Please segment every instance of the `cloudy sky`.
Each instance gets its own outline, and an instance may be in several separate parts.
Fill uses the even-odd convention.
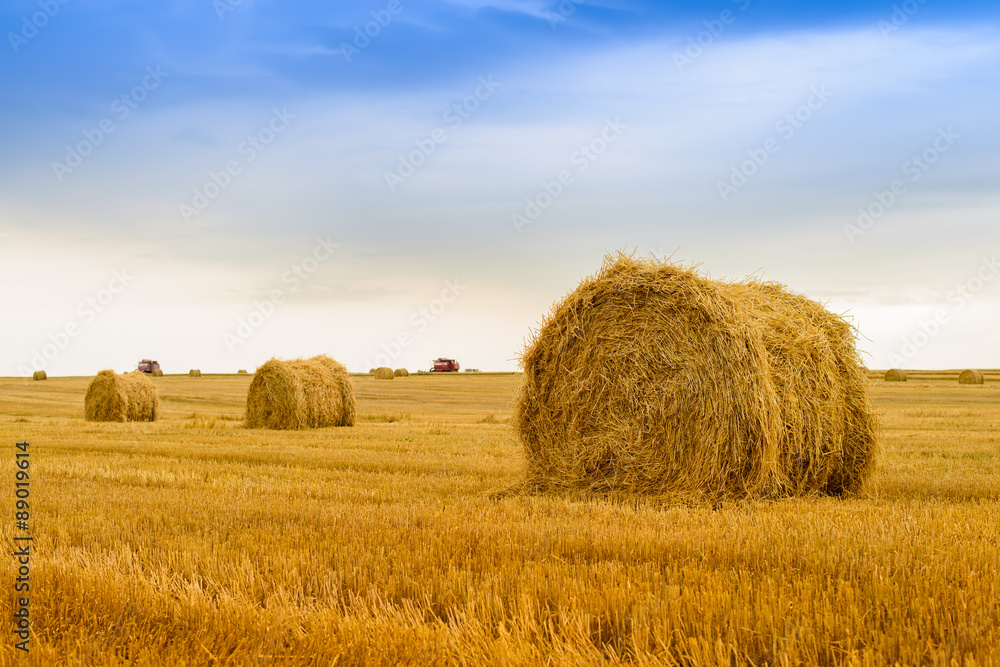
[[[349,3],[261,0],[11,0],[0,7],[0,90],[0,374],[83,375],[108,367],[129,371],[141,357],[157,358],[167,372],[251,370],[268,358],[328,353],[358,372],[376,365],[425,369],[436,356],[457,357],[464,367],[511,371],[524,341],[552,305],[614,250],[671,256],[720,279],[756,275],[778,280],[853,317],[871,368],[998,367],[1000,204],[1000,8],[993,2],[923,0],[808,4],[787,1],[625,2],[514,0],[376,0]]]

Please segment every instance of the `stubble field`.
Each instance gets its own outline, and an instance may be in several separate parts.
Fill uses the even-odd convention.
[[[97,424],[82,420],[87,378],[0,379],[3,510],[0,540],[14,544],[15,441],[30,443],[32,561],[30,574],[31,650],[27,656],[14,648],[15,636],[5,629],[0,664],[167,665],[343,664],[570,665],[613,663],[703,665],[1000,665],[1000,374],[992,372],[983,386],[959,386],[954,373],[915,373],[907,383],[876,383],[872,397],[882,417],[884,454],[869,497],[850,499],[813,498],[706,506],[675,505],[647,498],[609,499],[491,495],[519,481],[523,459],[507,422],[518,375],[416,375],[387,382],[354,375],[360,420],[356,427],[293,432],[249,431],[240,424],[250,376],[157,377],[163,418],[153,424]],[[0,605],[9,630],[15,602],[16,563],[8,555],[0,566]]]

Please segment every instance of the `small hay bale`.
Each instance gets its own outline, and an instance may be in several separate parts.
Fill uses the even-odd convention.
[[[47,380],[47,376],[46,371],[42,370],[33,372],[33,380],[38,381]]]
[[[85,398],[85,420],[90,421],[117,422],[144,421],[156,421],[159,408],[158,392],[155,385],[140,370],[118,375],[112,370],[103,370],[90,383]]]
[[[242,375],[247,375],[248,373],[248,371],[244,369],[239,369],[237,372],[237,374]]]
[[[200,369],[191,369],[189,372],[189,377],[201,377],[202,375]]]
[[[374,378],[378,380],[392,380],[394,377],[394,373],[392,369],[387,367],[380,367],[374,370]]]
[[[354,426],[356,412],[356,402],[354,390],[348,371],[343,365],[323,354],[306,360],[298,359],[289,361],[272,359],[257,369],[248,390],[245,423],[248,428],[289,429],[314,428],[333,426]]]
[[[150,372],[151,377],[163,377],[164,373],[161,369],[155,369]]]
[[[888,382],[903,382],[907,381],[907,374],[905,370],[893,368],[895,369],[890,369],[885,373],[884,380]]]
[[[409,373],[407,369],[403,368],[393,370],[393,375],[396,377],[408,377]]]
[[[577,491],[662,494],[670,496],[709,499],[792,496],[814,493],[840,495],[861,492],[873,469],[878,449],[876,416],[870,404],[868,379],[855,347],[855,331],[844,319],[777,283],[713,281],[677,265],[619,255],[607,257],[601,271],[557,303],[521,356],[523,378],[515,401],[513,421],[527,460],[526,488],[541,491]]]
[[[959,384],[984,384],[984,376],[981,371],[973,369],[968,369],[961,372],[958,380]]]
[[[376,372],[376,368],[372,368],[369,370],[369,374],[374,374]]]

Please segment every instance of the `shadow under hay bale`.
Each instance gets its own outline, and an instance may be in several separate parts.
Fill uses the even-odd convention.
[[[199,377],[199,379],[202,375],[200,369],[191,369],[189,372],[189,377]]]
[[[885,373],[884,380],[888,382],[903,382],[907,381],[907,374],[905,370],[899,369],[890,369]]]
[[[148,374],[154,377],[163,377],[164,373],[161,369],[154,369]]]
[[[380,367],[374,370],[374,378],[378,380],[391,380],[395,377],[392,369],[387,367]]]
[[[45,370],[41,370],[33,372],[33,380],[38,381],[47,380],[47,374]]]
[[[347,368],[323,354],[306,360],[300,359],[287,361],[272,359],[257,369],[248,391],[245,423],[248,428],[288,429],[314,428],[332,426],[354,426],[356,412],[356,400],[353,386]]]
[[[513,420],[527,457],[527,487],[543,491],[580,490],[613,493],[651,493],[710,498],[775,497],[815,493],[835,495],[859,492],[872,472],[877,452],[877,421],[870,404],[868,379],[854,346],[854,328],[816,302],[786,290],[782,285],[751,280],[729,283],[710,280],[676,265],[618,255],[606,257],[602,270],[556,304],[522,355],[523,378],[515,403]]]
[[[156,420],[159,409],[158,392],[155,385],[140,370],[118,375],[112,370],[103,370],[90,383],[85,398],[85,420],[90,421],[117,422],[146,421],[151,422]]]
[[[409,373],[407,369],[403,368],[393,370],[393,375],[396,377],[409,377]]]
[[[969,369],[961,372],[958,381],[961,384],[984,384],[984,376],[981,371],[973,369]]]

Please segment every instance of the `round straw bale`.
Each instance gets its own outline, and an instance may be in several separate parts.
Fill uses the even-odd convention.
[[[900,381],[903,382],[907,381],[907,375],[906,371],[902,369],[890,369],[885,373],[884,380],[888,382]]]
[[[33,372],[33,379],[36,381],[47,380],[47,376],[46,371],[42,370]]]
[[[241,374],[245,375],[248,374],[248,371],[244,369],[239,369],[237,373],[237,374]]]
[[[811,493],[838,495],[860,491],[872,470],[877,451],[877,421],[870,404],[868,379],[854,346],[854,328],[816,302],[788,291],[780,284],[751,280],[729,283],[710,280],[677,265],[619,255],[606,257],[602,270],[556,304],[520,358],[524,373],[514,406],[514,424],[526,454],[529,488],[651,493],[718,498],[773,497]]]
[[[155,369],[151,371],[149,375],[153,377],[163,377],[164,373],[161,369]]]
[[[374,372],[374,378],[378,380],[391,380],[395,377],[392,369],[387,367],[378,367]]]
[[[112,370],[103,370],[90,383],[85,398],[85,420],[90,421],[125,422],[130,421],[155,421],[159,410],[158,392],[155,385],[140,370],[118,375]]]
[[[272,359],[257,369],[249,387],[247,398],[246,426],[252,428],[287,429],[313,428],[331,426],[353,426],[356,413],[356,401],[353,386],[348,371],[343,365],[323,354],[306,360],[298,359],[289,361]]]
[[[200,369],[191,369],[189,372],[189,376],[192,377],[201,377],[202,375]]]
[[[971,369],[961,371],[958,380],[960,384],[984,384],[984,376],[982,371]]]
[[[376,372],[376,368],[372,368],[369,370],[369,374],[374,374]]]
[[[409,373],[407,369],[403,368],[398,368],[393,371],[393,375],[396,377],[408,377]]]

